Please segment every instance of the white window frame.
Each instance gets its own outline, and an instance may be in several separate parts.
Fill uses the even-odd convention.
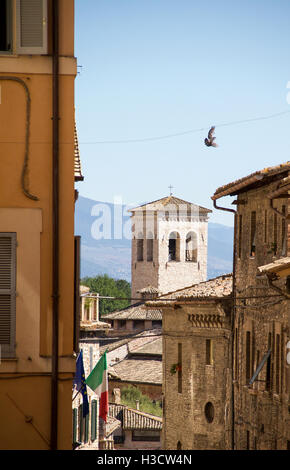
[[[43,18],[42,23],[43,43],[42,47],[35,47],[31,46],[27,47],[21,47],[21,27],[20,6],[21,2],[26,0],[16,0],[16,24],[17,34],[16,32],[17,39],[16,50],[17,54],[38,55],[46,55],[48,51],[48,29],[47,25],[48,21],[48,13],[47,0],[42,0],[43,6]]]

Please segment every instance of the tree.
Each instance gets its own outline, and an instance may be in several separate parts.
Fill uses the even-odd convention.
[[[100,313],[100,318],[105,314],[115,311],[121,310],[129,306],[130,304],[131,291],[131,287],[130,283],[123,279],[117,280],[114,279],[105,274],[93,278],[89,277],[82,279],[81,284],[90,288],[90,292],[99,293],[100,296],[106,296],[110,297],[123,298],[127,300],[122,300],[100,299],[99,311]]]

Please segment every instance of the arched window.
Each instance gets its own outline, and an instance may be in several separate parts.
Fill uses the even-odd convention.
[[[152,232],[149,232],[147,236],[147,261],[153,261],[153,236]]]
[[[214,407],[212,403],[210,402],[208,402],[205,406],[205,416],[208,422],[208,423],[212,423],[214,419]]]
[[[197,257],[198,253],[197,246],[197,236],[195,232],[189,232],[186,237],[186,248],[185,259],[186,261],[197,262]]]
[[[143,249],[144,245],[143,234],[141,232],[138,234],[137,241],[137,261],[143,261]]]
[[[176,232],[171,232],[170,236],[169,234],[168,253],[168,261],[180,261],[180,235]]]

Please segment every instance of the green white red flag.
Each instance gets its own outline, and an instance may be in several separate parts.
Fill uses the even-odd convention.
[[[108,381],[107,366],[107,362],[106,351],[100,359],[91,373],[86,380],[86,384],[90,387],[99,398],[99,416],[107,423],[107,416],[109,408],[108,399]]]

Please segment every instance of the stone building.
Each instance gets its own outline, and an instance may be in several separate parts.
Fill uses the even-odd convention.
[[[146,298],[151,297],[150,292],[154,296],[159,295],[205,280],[207,275],[208,214],[212,211],[203,207],[182,200],[171,195],[156,201],[138,207],[131,210],[132,228],[132,299],[142,299],[146,293]]]
[[[232,415],[231,404],[232,375],[231,370],[231,322],[232,300],[232,275],[226,275],[170,293],[155,301],[147,302],[148,307],[162,308],[163,320],[163,416],[162,449],[171,450],[229,449],[231,445]]]
[[[289,218],[290,170],[290,161],[283,164],[259,171],[217,189],[213,198],[216,209],[224,209],[216,201],[225,196],[236,196],[235,203],[237,210],[230,209],[235,213],[235,226],[234,323],[233,327],[234,339],[233,357],[234,401],[234,421],[235,429],[232,446],[236,449],[290,449],[290,386],[289,363],[287,363],[287,346],[290,338],[289,323],[290,308],[289,297],[289,275],[278,276],[279,272],[283,270],[284,260],[290,253],[290,222]]]

